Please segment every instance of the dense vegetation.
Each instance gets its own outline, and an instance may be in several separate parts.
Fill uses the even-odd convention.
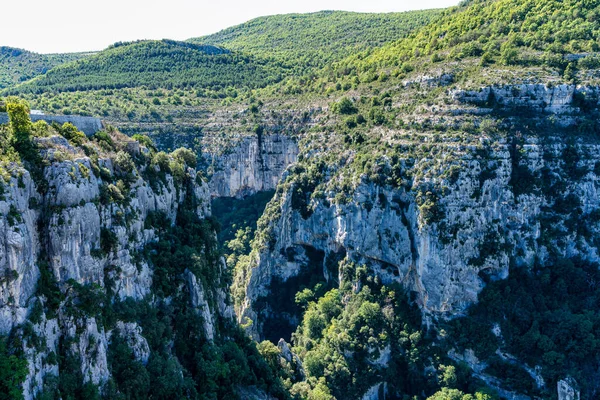
[[[293,66],[296,72],[302,73],[318,67],[323,67],[334,61],[339,60],[358,51],[374,48],[402,38],[412,31],[425,25],[439,15],[442,10],[428,10],[399,13],[370,14],[335,11],[326,11],[308,14],[296,14],[278,15],[258,18],[211,35],[188,40],[194,43],[215,45],[284,62],[287,65]]]
[[[88,54],[80,53],[52,54],[47,55],[39,54],[20,49],[0,46],[0,90],[8,87],[13,86],[45,73],[56,66],[84,57]]]
[[[479,357],[490,360],[489,373],[503,379],[517,391],[536,394],[538,390],[532,378],[523,368],[510,359],[502,359],[495,353],[498,347],[530,366],[540,365],[548,388],[555,388],[557,379],[563,379],[566,373],[580,382],[583,398],[596,398],[600,392],[598,377],[600,346],[600,315],[598,308],[600,301],[600,290],[596,283],[600,278],[598,265],[575,259],[558,259],[546,268],[538,265],[530,271],[523,268],[512,268],[508,279],[489,283],[479,297],[479,303],[471,308],[468,317],[455,321],[451,327],[461,347],[475,349]],[[500,336],[493,335],[492,328],[496,323],[499,328]],[[546,398],[554,393],[537,393]]]
[[[150,89],[200,88],[224,89],[229,87],[246,89],[260,87],[279,81],[286,70],[282,66],[257,59],[253,57],[231,52],[214,46],[204,46],[168,40],[160,41],[143,41],[131,43],[118,43],[103,51],[78,61],[61,66],[36,79],[12,89],[13,93],[69,92],[105,89],[115,89],[139,87],[143,86]]]
[[[209,222],[200,220],[193,210],[195,205],[188,203],[179,214],[175,225],[171,226],[165,215],[156,214],[151,220],[149,225],[159,229],[161,240],[151,245],[147,250],[155,267],[154,292],[160,300],[153,304],[149,300],[138,302],[129,299],[115,304],[113,310],[119,320],[140,323],[151,348],[151,357],[146,365],[134,360],[126,342],[118,339],[111,342],[109,354],[116,392],[106,398],[146,399],[151,393],[153,398],[169,399],[174,398],[232,398],[238,386],[256,385],[269,392],[284,396],[275,374],[259,353],[255,344],[231,321],[219,319],[219,337],[214,341],[209,341],[204,332],[202,317],[190,305],[189,294],[185,291],[178,290],[183,283],[184,269],[188,269],[198,277],[205,287],[215,287],[219,280],[215,238]]]
[[[188,119],[204,117],[204,112],[239,101],[244,102],[250,95],[249,90],[277,84],[289,78],[315,74],[322,67],[356,52],[370,49],[400,38],[428,23],[441,13],[437,10],[384,14],[368,14],[337,12],[324,12],[307,15],[275,16],[257,19],[210,36],[191,40],[195,44],[167,41],[120,43],[87,59],[56,68],[40,78],[10,90],[26,98],[36,107],[50,113],[100,116],[112,122],[145,123],[145,128],[178,122],[181,130],[190,129],[197,132],[193,127],[183,128],[183,122],[188,123]],[[125,128],[131,132],[140,131],[139,127],[128,124]],[[223,48],[230,49],[233,53],[226,52]],[[266,30],[272,33],[263,36]]]
[[[443,71],[464,82],[482,84],[521,82],[526,76],[547,79],[556,72],[569,82],[577,81],[578,71],[591,71],[600,65],[597,53],[600,34],[597,21],[600,9],[596,2],[591,1],[483,0],[473,0],[445,10],[427,26],[416,30],[407,37],[367,51],[357,52],[324,68],[310,81],[302,79],[285,81],[276,87],[277,94],[288,93],[325,92],[354,89],[361,83],[371,86],[377,82],[407,78],[414,70],[423,75],[438,75]]]
[[[264,191],[246,197],[242,199],[232,198],[217,198],[212,201],[212,214],[222,227],[219,234],[219,242],[225,243],[233,239],[240,230],[245,232],[247,228],[250,228],[249,233],[253,234],[256,228],[256,223],[264,211],[266,205],[274,195],[273,191]]]
[[[445,59],[452,60],[476,56],[480,56],[484,64],[499,62],[506,65],[517,63],[529,64],[555,60],[568,53],[584,53],[598,51],[600,5],[593,1],[579,0],[562,1],[516,0],[476,0],[463,2],[459,7],[446,11],[441,19],[421,30],[408,40],[400,41],[375,51],[364,62],[365,67],[371,64],[391,65],[425,56],[438,55],[434,61],[439,62]]]
[[[294,351],[302,360],[306,379],[294,384],[294,368],[283,369],[282,376],[290,387],[290,392],[299,399],[357,399],[370,389],[383,381],[388,383],[386,390],[390,399],[403,399],[426,396],[434,398],[445,398],[441,394],[435,395],[436,391],[452,391],[467,399],[493,399],[495,394],[474,378],[461,365],[456,365],[443,354],[443,349],[432,344],[436,333],[422,327],[421,315],[416,305],[410,303],[407,295],[400,285],[383,285],[370,274],[367,266],[345,261],[339,264],[343,278],[339,288],[324,292],[324,285],[318,284],[311,288],[306,288],[296,294],[296,301],[304,310],[302,321],[293,337]],[[382,393],[384,389],[382,385],[375,393]]]

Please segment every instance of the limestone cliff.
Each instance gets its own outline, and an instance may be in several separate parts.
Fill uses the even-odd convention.
[[[443,139],[427,132],[411,140],[401,132],[370,132],[380,140],[372,154],[357,155],[354,147],[340,145],[335,136],[324,134],[299,157],[305,162],[287,172],[259,227],[250,264],[239,269],[236,285],[243,288],[244,295],[237,298],[236,310],[240,322],[250,326],[250,332],[257,338],[279,339],[273,335],[285,335],[286,341],[300,323],[300,311],[281,304],[282,295],[291,292],[288,304],[294,304],[293,296],[315,276],[335,288],[342,280],[344,261],[368,266],[369,275],[385,285],[399,282],[412,293],[428,324],[464,315],[468,307],[476,302],[485,282],[506,278],[511,266],[543,265],[552,257],[576,257],[593,262],[599,261],[597,248],[600,181],[599,177],[600,145],[572,132],[575,126],[582,126],[578,115],[584,107],[598,107],[596,89],[571,86],[522,85],[515,87],[487,88],[477,91],[453,90],[446,110],[439,112],[450,126],[456,115],[488,115],[488,120],[474,119],[480,135],[461,140]],[[508,112],[515,113],[510,123],[490,123],[490,119]],[[518,124],[536,124],[540,127],[527,133],[513,132]],[[520,108],[530,114],[520,121],[515,110]],[[339,154],[331,157],[329,146],[338,146]]]
[[[112,336],[117,332],[131,348],[136,359],[143,363],[148,361],[150,350],[142,328],[135,322],[116,321],[110,324],[99,314],[91,311],[82,304],[95,298],[102,299],[101,310],[111,306],[107,303],[131,299],[135,301],[152,298],[153,266],[144,251],[148,246],[160,239],[161,234],[153,221],[157,215],[164,215],[169,224],[174,224],[184,204],[192,204],[193,212],[200,220],[210,216],[210,193],[207,184],[196,177],[196,170],[184,166],[176,177],[166,166],[153,164],[146,160],[147,149],[117,133],[113,133],[114,149],[108,152],[90,144],[83,151],[59,136],[37,139],[41,154],[46,161],[42,179],[34,180],[28,170],[18,165],[11,165],[3,178],[0,205],[0,268],[2,279],[0,283],[0,332],[21,337],[23,353],[28,362],[29,372],[23,386],[24,399],[32,399],[41,391],[48,380],[65,372],[60,369],[55,357],[76,357],[79,371],[66,371],[80,374],[84,380],[102,388],[111,377],[107,355]],[[191,305],[204,320],[204,335],[211,341],[216,334],[215,320],[219,314],[231,318],[222,287],[216,282],[206,289],[200,277],[187,270],[187,279]]]
[[[277,186],[285,169],[296,162],[299,150],[296,140],[289,136],[278,134],[270,135],[256,135],[243,138],[234,146],[218,155],[204,154],[209,159],[211,176],[209,185],[212,197],[241,197],[261,191],[272,190]]]

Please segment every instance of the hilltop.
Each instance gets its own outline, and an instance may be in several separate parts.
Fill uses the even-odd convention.
[[[207,130],[207,125],[237,132],[251,132],[255,125],[247,118],[232,119],[227,110],[230,104],[236,110],[233,114],[242,112],[254,98],[253,91],[275,87],[290,79],[317,73],[322,65],[345,57],[359,49],[364,50],[398,39],[432,20],[439,14],[438,10],[385,14],[367,14],[336,12],[325,12],[307,15],[275,16],[256,20],[211,36],[186,42],[178,42],[167,40],[117,44],[88,58],[58,67],[33,80],[4,91],[3,94],[16,94],[27,98],[34,108],[57,114],[75,114],[101,117],[114,124],[126,133],[153,132],[157,142],[171,143],[172,139],[163,140],[158,133],[181,134],[178,143],[192,143],[195,139],[191,136]],[[219,115],[217,123],[213,115]]]
[[[261,87],[281,79],[282,67],[270,64],[252,57],[239,54],[214,46],[205,46],[168,40],[142,41],[127,43],[118,43],[87,58],[73,62],[52,70],[43,76],[13,88],[10,92],[15,93],[69,92],[108,89],[132,88],[144,86],[151,89],[162,88],[168,89],[177,88],[224,88],[228,87],[249,88]]]
[[[387,44],[368,53],[357,53],[335,65],[331,77],[342,74],[349,80],[356,76],[363,78],[394,74],[399,75],[415,70],[422,75],[453,71],[459,73],[462,78],[487,84],[537,78],[546,79],[555,72],[571,81],[577,70],[594,70],[600,65],[598,41],[600,37],[600,6],[597,2],[581,0],[558,1],[522,0],[473,0],[447,10],[436,21],[410,35],[407,39]]]
[[[355,52],[378,47],[403,38],[416,29],[427,24],[441,14],[442,10],[425,10],[396,13],[385,13],[377,14],[336,11],[325,11],[307,14],[290,14],[261,17],[207,36],[190,39],[192,43],[217,45],[230,49],[283,61],[290,65],[295,66],[298,71],[305,72],[312,68],[322,67],[333,61],[341,59]]]

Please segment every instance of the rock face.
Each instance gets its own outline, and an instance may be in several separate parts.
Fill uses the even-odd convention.
[[[28,301],[35,292],[39,274],[39,270],[36,264],[38,259],[40,237],[36,224],[38,212],[30,208],[30,202],[36,203],[41,200],[28,172],[24,170],[20,185],[18,178],[12,178],[8,184],[4,186],[6,190],[0,203],[0,224],[2,228],[0,232],[0,270],[3,278],[0,284],[0,333],[7,334],[12,327],[24,321],[27,314]]]
[[[386,392],[387,392],[385,383],[381,383],[373,386],[362,396],[361,400],[385,400],[386,396]]]
[[[575,381],[569,377],[563,380],[559,380],[557,384],[557,388],[558,400],[580,400],[580,392],[576,389],[577,385]]]
[[[146,339],[142,335],[142,328],[137,325],[137,323],[126,323],[118,320],[117,325],[118,332],[123,337],[124,337],[130,349],[132,348],[135,359],[145,364],[147,363],[150,355],[150,349]]]
[[[298,158],[298,165],[288,171],[259,224],[248,267],[240,263],[235,284],[237,289],[236,312],[239,320],[256,339],[287,340],[301,322],[302,312],[294,310],[294,294],[318,281],[326,281],[330,288],[342,283],[360,285],[344,279],[344,269],[350,263],[366,267],[369,280],[386,285],[400,283],[421,308],[426,325],[464,315],[488,282],[506,278],[510,268],[549,266],[557,259],[566,258],[596,263],[600,260],[597,247],[600,230],[600,145],[581,134],[587,124],[585,109],[598,109],[598,88],[573,86],[518,85],[449,92],[448,107],[437,111],[442,124],[461,126],[466,120],[479,130],[474,134],[452,136],[429,132],[426,127],[416,140],[403,130],[371,131],[375,138],[365,150],[348,144],[353,138],[343,137],[344,145],[329,145],[328,140],[342,139],[323,132]],[[575,385],[564,379],[558,386],[560,399],[580,398]],[[525,364],[524,368],[538,388],[546,386],[539,367],[531,368]],[[530,398],[524,394],[511,392],[503,387],[503,381],[489,381],[510,398]],[[375,385],[365,394],[366,398],[378,398],[378,390]],[[471,105],[473,109],[468,119],[459,110],[468,110]],[[340,157],[330,155],[331,147],[340,150]],[[508,114],[509,110],[526,110],[521,113]],[[498,338],[503,334],[497,329],[493,332]],[[536,127],[522,133],[527,125]],[[490,115],[484,120],[473,116]]]
[[[481,106],[494,107],[509,107],[514,108],[525,107],[535,112],[542,112],[554,114],[569,114],[577,111],[583,100],[597,107],[599,103],[599,92],[597,87],[581,87],[566,84],[551,86],[540,84],[523,84],[521,85],[510,85],[494,87],[484,87],[478,91],[466,90],[455,90],[451,93],[454,100]]]
[[[80,316],[71,311],[71,292],[84,285],[105,292],[110,284],[114,298],[140,300],[149,294],[152,283],[152,272],[147,260],[139,256],[144,247],[158,238],[156,229],[147,220],[155,212],[163,213],[172,224],[186,198],[193,198],[197,205],[196,212],[201,219],[210,215],[210,195],[208,186],[195,178],[196,172],[190,169],[186,173],[193,178],[187,186],[176,182],[173,176],[166,174],[162,182],[149,182],[135,168],[130,174],[128,192],[122,192],[105,177],[119,176],[114,154],[94,160],[78,153],[61,140],[51,138],[47,141],[59,143],[62,151],[72,151],[64,161],[51,161],[44,171],[45,193],[41,195],[36,184],[27,170],[15,166],[9,179],[5,179],[0,204],[0,331],[5,335],[26,325],[44,342],[43,346],[33,345],[30,339],[24,339],[23,346],[29,365],[29,373],[23,386],[25,399],[34,399],[48,375],[59,375],[58,364],[49,360],[51,354],[59,354],[59,342],[69,341],[68,353],[79,356],[83,380],[101,386],[111,377],[106,356],[112,333],[92,315]],[[139,326],[134,323],[117,321],[116,328],[129,345],[137,359],[144,363],[148,361],[150,349]],[[64,299],[58,308],[57,315],[36,315],[36,307],[51,300],[38,292],[42,274],[53,277]],[[210,309],[197,284],[194,306],[204,315],[207,336],[215,335],[209,316],[220,311]],[[107,193],[119,193],[129,200],[106,200]],[[44,153],[52,160],[53,149]]]
[[[246,298],[238,307],[239,320],[252,319],[255,335],[261,336],[263,323],[271,318],[288,319],[292,330],[298,322],[269,302],[269,296],[277,285],[310,270],[333,283],[339,282],[336,263],[343,258],[368,266],[371,274],[385,283],[400,282],[417,296],[417,300],[426,316],[447,318],[463,313],[467,307],[477,301],[477,296],[484,286],[484,277],[494,279],[507,277],[510,258],[520,265],[532,265],[534,261],[544,263],[551,251],[570,257],[576,255],[592,261],[598,261],[597,249],[590,244],[598,234],[597,222],[588,225],[589,231],[583,236],[567,221],[576,214],[594,221],[600,205],[598,195],[600,180],[595,167],[600,158],[600,146],[595,144],[567,143],[559,138],[540,140],[531,136],[518,145],[502,142],[476,149],[458,146],[443,146],[434,161],[427,159],[416,160],[409,173],[416,177],[418,171],[430,171],[424,177],[413,181],[411,190],[378,185],[363,176],[347,202],[336,204],[335,193],[328,194],[326,199],[312,200],[310,216],[305,216],[293,207],[293,187],[276,195],[278,213],[269,225],[269,239],[259,251],[254,264],[246,277]],[[425,190],[436,193],[431,204],[422,204]],[[268,304],[259,314],[253,307],[255,301]],[[457,166],[454,178],[444,173],[452,165]],[[446,156],[450,154],[459,155],[449,164]],[[435,217],[428,217],[434,208]]]
[[[296,162],[298,154],[298,146],[294,138],[274,133],[273,135],[262,135],[244,138],[234,147],[223,154],[211,158],[213,173],[209,184],[212,197],[241,197],[261,191],[272,190],[277,186],[285,169],[292,164]]]

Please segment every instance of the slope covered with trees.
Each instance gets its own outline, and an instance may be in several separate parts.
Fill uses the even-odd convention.
[[[15,88],[11,92],[18,93],[67,92],[141,87],[170,89],[191,87],[198,88],[223,88],[227,87],[250,88],[262,87],[280,80],[283,73],[283,67],[250,57],[235,53],[213,46],[204,46],[168,40],[160,41],[143,41],[131,43],[118,43],[105,50],[85,59],[56,68],[45,75]]]
[[[358,51],[374,48],[402,38],[409,33],[433,20],[440,14],[442,10],[426,10],[397,13],[369,14],[338,11],[326,11],[308,14],[290,14],[261,17],[224,30],[215,34],[188,40],[194,43],[215,45],[248,53],[283,61],[288,65],[294,66],[298,72],[305,72],[312,68],[324,66]]]
[[[218,112],[224,105],[237,104],[233,107],[245,107],[254,90],[275,85],[290,78],[304,76],[333,61],[338,60],[360,50],[365,50],[402,37],[432,20],[439,14],[438,10],[402,13],[370,14],[327,12],[305,15],[277,16],[259,19],[217,34],[186,43],[167,40],[117,44],[86,59],[56,68],[41,77],[4,91],[3,94],[17,94],[28,99],[33,107],[54,114],[74,114],[102,117],[129,133],[144,131],[173,131],[173,122],[178,125],[177,131],[185,136],[190,132],[198,133],[197,121],[209,112]],[[235,130],[247,131],[253,127],[239,126]]]
[[[346,81],[350,82],[355,78],[365,82],[377,79],[381,76],[400,76],[416,69],[423,73],[442,69],[462,71],[464,77],[472,80],[476,78],[489,84],[502,80],[506,81],[508,76],[500,76],[495,70],[509,70],[517,79],[525,75],[525,70],[534,70],[534,76],[544,74],[543,68],[557,72],[571,80],[578,70],[588,70],[598,68],[600,61],[598,56],[600,33],[600,6],[597,2],[581,0],[557,1],[522,0],[475,0],[462,2],[459,6],[445,10],[439,18],[425,27],[416,31],[406,39],[387,44],[370,52],[357,53],[334,65],[326,74],[332,82]]]
[[[13,86],[45,73],[56,66],[85,57],[88,54],[82,53],[50,54],[39,54],[20,49],[8,47],[0,47],[0,90],[8,87]]]

